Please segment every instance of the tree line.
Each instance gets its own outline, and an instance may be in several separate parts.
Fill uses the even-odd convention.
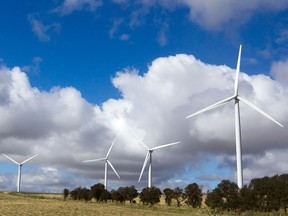
[[[288,174],[283,174],[281,175],[276,175],[272,177],[268,177],[258,178],[252,179],[249,183],[239,190],[237,184],[228,180],[222,180],[213,191],[207,193],[205,202],[207,206],[213,209],[220,209],[230,211],[244,211],[249,210],[261,212],[265,212],[278,211],[281,209],[287,212],[288,200]]]
[[[94,185],[90,189],[86,188],[78,187],[71,191],[69,191],[66,187],[63,191],[64,199],[67,199],[68,195],[73,200],[90,201],[94,199],[98,202],[107,202],[109,199],[113,202],[118,202],[124,204],[127,200],[131,203],[136,203],[135,198],[139,197],[140,201],[145,205],[151,205],[158,204],[162,195],[166,196],[165,197],[165,203],[170,206],[173,200],[177,201],[177,206],[180,207],[184,203],[191,206],[196,207],[201,207],[202,199],[202,191],[196,183],[190,184],[184,190],[178,187],[173,190],[169,188],[165,188],[162,193],[160,189],[154,186],[150,188],[148,187],[144,188],[139,194],[135,187],[136,186],[124,187],[120,187],[116,190],[109,191],[105,189],[104,184],[98,183]]]
[[[177,187],[173,189],[169,188],[165,188],[162,192],[158,187],[150,187],[143,188],[139,194],[135,187],[136,186],[124,187],[120,187],[116,190],[108,191],[105,189],[104,185],[100,183],[93,185],[90,189],[78,187],[71,191],[65,188],[63,191],[64,199],[66,199],[69,195],[71,199],[76,200],[90,201],[94,198],[98,202],[106,202],[109,200],[125,204],[125,202],[136,203],[135,199],[137,196],[144,205],[154,205],[159,203],[162,195],[164,196],[166,205],[170,206],[174,204],[180,207],[185,204],[194,208],[200,208],[204,202],[206,206],[214,210],[243,212],[248,210],[262,212],[278,211],[281,209],[287,212],[288,202],[288,174],[284,174],[271,177],[256,178],[251,180],[250,183],[239,189],[236,183],[226,180],[222,180],[212,191],[208,191],[205,195],[197,183],[188,184],[184,189]],[[204,196],[206,200],[202,200]]]

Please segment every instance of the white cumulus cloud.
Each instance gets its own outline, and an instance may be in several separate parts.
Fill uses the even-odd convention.
[[[90,163],[82,163],[83,160],[105,157],[113,139],[118,136],[109,158],[121,177],[120,181],[111,170],[108,183],[109,188],[130,185],[142,188],[147,185],[147,174],[145,170],[142,183],[137,182],[145,155],[147,151],[131,133],[132,131],[150,147],[177,141],[182,141],[179,145],[157,150],[153,152],[153,185],[169,185],[177,179],[186,182],[187,166],[193,175],[193,170],[201,170],[201,175],[193,176],[198,180],[208,175],[222,176],[221,168],[235,170],[235,165],[231,163],[219,164],[218,170],[210,172],[204,159],[210,154],[223,158],[233,159],[235,154],[234,121],[234,107],[232,103],[187,120],[185,116],[233,94],[235,70],[223,65],[212,65],[202,62],[191,55],[181,54],[155,59],[149,66],[148,71],[142,75],[135,69],[124,69],[118,72],[111,82],[121,93],[122,97],[117,99],[109,99],[101,105],[92,105],[83,98],[78,90],[72,87],[55,87],[48,91],[42,91],[31,85],[26,74],[16,67],[11,69],[1,67],[0,73],[0,140],[1,152],[11,156],[17,160],[38,153],[38,157],[28,163],[41,168],[32,169],[35,184],[41,185],[42,191],[59,191],[61,187],[67,187],[67,176],[76,176],[69,187],[85,186],[94,183],[103,182],[104,172],[104,164],[100,162]],[[253,167],[257,167],[259,178],[270,171],[282,173],[288,162],[281,152],[287,151],[287,128],[281,128],[245,105],[241,104],[241,116],[244,160],[244,179],[257,176],[248,174]],[[288,93],[287,84],[263,75],[249,75],[241,72],[239,94],[252,102],[281,122],[284,126],[288,125],[287,116]],[[258,162],[269,157],[282,158],[276,167]],[[10,182],[5,181],[6,190],[10,189]],[[49,175],[56,176],[52,183],[49,179]],[[1,173],[0,178],[6,180],[7,176]],[[2,156],[1,161],[8,161]]]

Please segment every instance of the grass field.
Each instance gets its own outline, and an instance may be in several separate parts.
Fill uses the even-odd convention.
[[[165,216],[188,215],[198,216],[203,215],[239,215],[236,213],[214,214],[206,208],[198,209],[194,209],[190,207],[184,206],[180,208],[173,206],[169,207],[163,204],[162,201],[160,205],[150,206],[144,206],[141,204],[134,204],[126,203],[125,205],[108,202],[108,203],[85,202],[68,200],[64,201],[61,194],[44,194],[8,193],[2,192],[0,195],[0,215],[15,216],[23,215],[24,216],[28,215],[55,216],[90,216],[94,215],[107,216],[154,216]],[[259,215],[264,216],[273,215],[282,215],[279,213],[269,213],[255,214],[251,212],[247,213],[242,213],[241,215]]]

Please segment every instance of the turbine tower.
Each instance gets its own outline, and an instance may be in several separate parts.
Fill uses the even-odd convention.
[[[27,159],[20,163],[19,163],[10,157],[4,154],[3,154],[4,156],[14,163],[18,165],[18,173],[17,188],[17,192],[20,192],[21,179],[21,175],[22,169],[23,164],[27,162],[38,155],[38,154],[35,155]]]
[[[235,81],[234,86],[234,94],[231,96],[225,99],[211,105],[201,110],[186,117],[187,118],[189,118],[199,114],[215,108],[225,104],[231,101],[232,100],[234,100],[235,104],[235,128],[236,150],[237,172],[237,183],[239,188],[243,188],[243,169],[242,167],[241,136],[240,111],[239,103],[240,101],[249,106],[253,109],[266,117],[280,126],[283,127],[283,125],[281,124],[258,107],[247,100],[243,98],[238,95],[239,82],[240,66],[241,55],[242,45],[240,45],[237,64]]]
[[[151,188],[152,184],[152,154],[154,150],[158,149],[163,148],[174,145],[181,143],[179,142],[175,142],[158,146],[151,148],[150,148],[142,141],[140,141],[141,143],[147,150],[146,158],[145,159],[143,165],[138,181],[140,182],[141,179],[145,168],[149,160],[148,171],[148,187]],[[132,132],[134,136],[138,139],[136,135]]]
[[[105,158],[95,159],[82,161],[85,162],[90,162],[101,161],[105,161],[105,174],[104,185],[106,190],[107,188],[107,177],[108,169],[107,171],[108,165],[109,163],[109,165],[112,169],[119,179],[120,179],[120,177],[110,161],[108,159],[109,155],[114,144],[116,140],[116,136],[112,143]]]

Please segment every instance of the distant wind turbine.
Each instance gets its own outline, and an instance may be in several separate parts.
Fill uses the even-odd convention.
[[[243,171],[242,167],[241,138],[241,133],[240,114],[240,110],[239,103],[240,101],[251,107],[251,108],[255,110],[280,126],[282,127],[284,126],[270,116],[255,105],[243,98],[238,95],[239,80],[240,68],[240,64],[242,45],[240,45],[238,59],[237,64],[235,81],[234,86],[234,94],[231,96],[225,99],[211,105],[201,110],[186,117],[187,118],[189,118],[199,114],[215,108],[225,104],[233,100],[235,101],[235,127],[236,149],[237,171],[237,183],[239,188],[243,188]]]
[[[107,169],[108,165],[106,164],[110,164],[109,165],[112,169],[119,179],[120,179],[120,177],[110,161],[108,159],[109,155],[114,144],[116,140],[116,136],[112,143],[105,158],[95,159],[82,161],[85,162],[90,162],[101,161],[105,161],[105,174],[104,185],[106,190],[107,188],[107,171],[108,173]]]
[[[18,165],[18,173],[17,188],[17,192],[20,192],[21,179],[21,175],[22,169],[23,164],[27,162],[38,155],[38,154],[35,155],[27,159],[20,163],[16,161],[10,157],[4,154],[3,154],[4,156],[14,163]]]
[[[154,150],[158,149],[163,148],[174,145],[181,143],[179,142],[175,142],[158,146],[151,148],[148,147],[144,142],[137,138],[137,136],[131,131],[132,133],[141,143],[147,150],[147,152],[143,165],[138,181],[140,182],[141,179],[145,168],[149,160],[148,180],[148,187],[151,188],[152,184],[152,154]]]

